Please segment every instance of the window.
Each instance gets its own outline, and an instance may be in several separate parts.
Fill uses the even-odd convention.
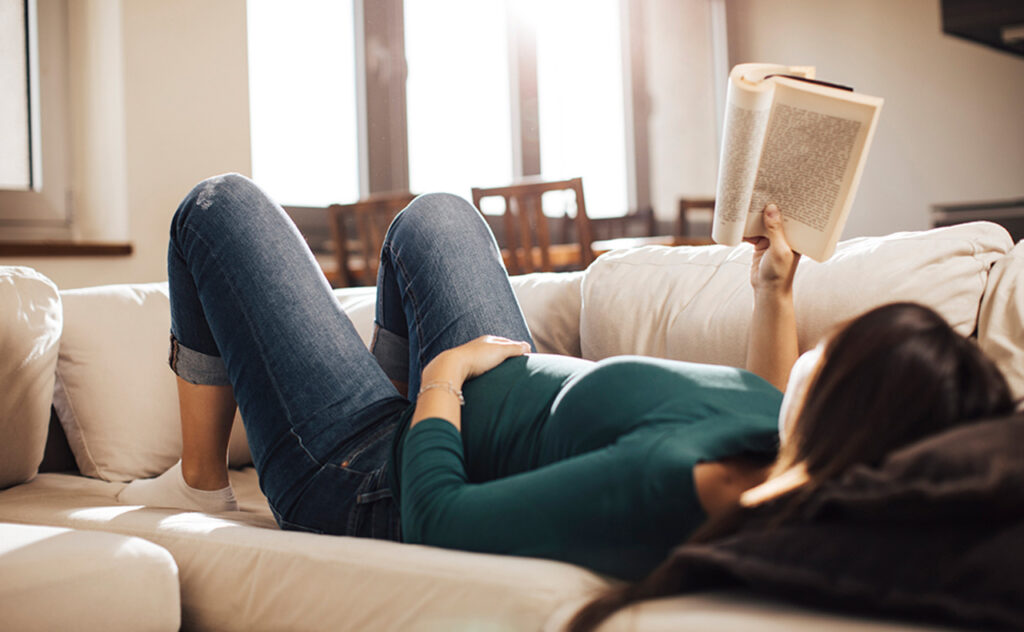
[[[469,197],[471,187],[505,184],[513,179],[509,87],[509,62],[505,0],[405,0],[405,48],[408,61],[407,96],[410,189],[415,192],[446,191]]]
[[[0,189],[30,189],[32,184],[30,119],[28,33],[27,7],[23,0],[0,0]]]
[[[316,206],[348,201],[387,189],[407,189],[416,192],[449,191],[469,198],[471,186],[497,186],[527,175],[555,179],[583,176],[589,214],[595,217],[623,216],[630,208],[636,182],[647,175],[633,172],[646,162],[629,155],[627,133],[646,128],[629,122],[631,92],[623,62],[626,0],[299,0],[290,3],[248,0],[253,177],[285,204]],[[560,199],[544,202],[550,215],[561,215],[571,203]]]
[[[536,27],[540,162],[542,175],[550,181],[580,176],[584,179],[588,215],[592,217],[622,216],[627,210],[626,140],[619,0],[558,0],[545,3],[533,18]]]
[[[292,205],[319,206],[359,199],[359,189],[353,0],[248,0],[247,11],[252,168],[253,178],[275,198]]]
[[[67,97],[67,8],[63,3],[28,0],[0,0],[0,238],[7,240],[58,240],[70,238],[72,231],[68,189],[66,101]]]

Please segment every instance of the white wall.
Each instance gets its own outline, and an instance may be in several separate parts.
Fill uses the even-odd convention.
[[[664,220],[675,220],[679,197],[713,197],[715,190],[718,146],[716,124],[709,5],[708,0],[646,0],[645,5],[645,56],[648,91],[651,103],[651,114],[648,126],[650,153],[651,202],[657,216]]]
[[[75,205],[86,219],[80,227],[82,237],[129,239],[137,249],[132,257],[92,258],[0,258],[0,265],[30,265],[65,287],[165,279],[166,233],[176,204],[197,180],[226,171],[250,172],[245,0],[74,0],[69,11],[72,103],[70,118],[77,147],[71,155]],[[928,227],[930,204],[1024,195],[1024,60],[941,34],[938,0],[727,0],[731,63],[762,61],[817,65],[821,77],[834,78],[887,100],[845,237]],[[677,197],[714,194],[717,146],[708,0],[645,0],[646,59],[652,111],[649,127],[653,205],[662,219],[674,218]]]
[[[180,199],[202,178],[229,171],[250,172],[245,0],[77,0],[69,3],[69,44],[71,48],[71,121],[76,147],[71,156],[75,205],[81,218],[80,235],[92,239],[129,239],[136,249],[132,257],[30,258],[0,258],[0,265],[27,265],[38,269],[64,289],[106,283],[155,281],[166,279],[166,247],[170,219]]]
[[[727,10],[731,64],[755,61],[816,65],[819,77],[853,85],[860,92],[885,97],[885,105],[844,237],[928,228],[931,204],[1017,197],[1024,195],[1024,59],[941,34],[939,0],[728,0]]]

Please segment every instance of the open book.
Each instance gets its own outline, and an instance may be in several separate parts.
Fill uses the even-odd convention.
[[[712,236],[717,243],[736,246],[745,237],[763,235],[761,211],[769,203],[777,204],[783,216],[786,237],[794,250],[822,262],[830,257],[846,223],[883,101],[879,98],[855,93],[848,88],[813,81],[814,68],[761,64],[740,64],[730,72]]]

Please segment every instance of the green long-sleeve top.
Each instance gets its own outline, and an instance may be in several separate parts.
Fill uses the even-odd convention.
[[[399,494],[403,540],[456,549],[547,558],[575,563],[615,577],[635,579],[646,575],[706,519],[695,490],[693,468],[698,463],[742,454],[772,456],[777,449],[777,418],[782,394],[763,379],[741,369],[637,357],[621,357],[595,363],[561,356],[531,355],[509,360],[465,385],[461,435],[450,422],[437,418],[426,419],[409,428],[410,412],[396,438],[393,465],[393,489]]]

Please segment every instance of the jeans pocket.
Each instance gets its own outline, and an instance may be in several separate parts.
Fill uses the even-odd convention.
[[[357,494],[350,518],[349,533],[355,536],[400,541],[400,530],[398,510],[392,491],[387,486],[387,470],[385,466],[370,474],[365,483]]]
[[[353,472],[371,475],[389,459],[395,428],[395,423],[384,423],[366,433],[352,444],[345,447],[342,457],[334,462],[334,466]]]

